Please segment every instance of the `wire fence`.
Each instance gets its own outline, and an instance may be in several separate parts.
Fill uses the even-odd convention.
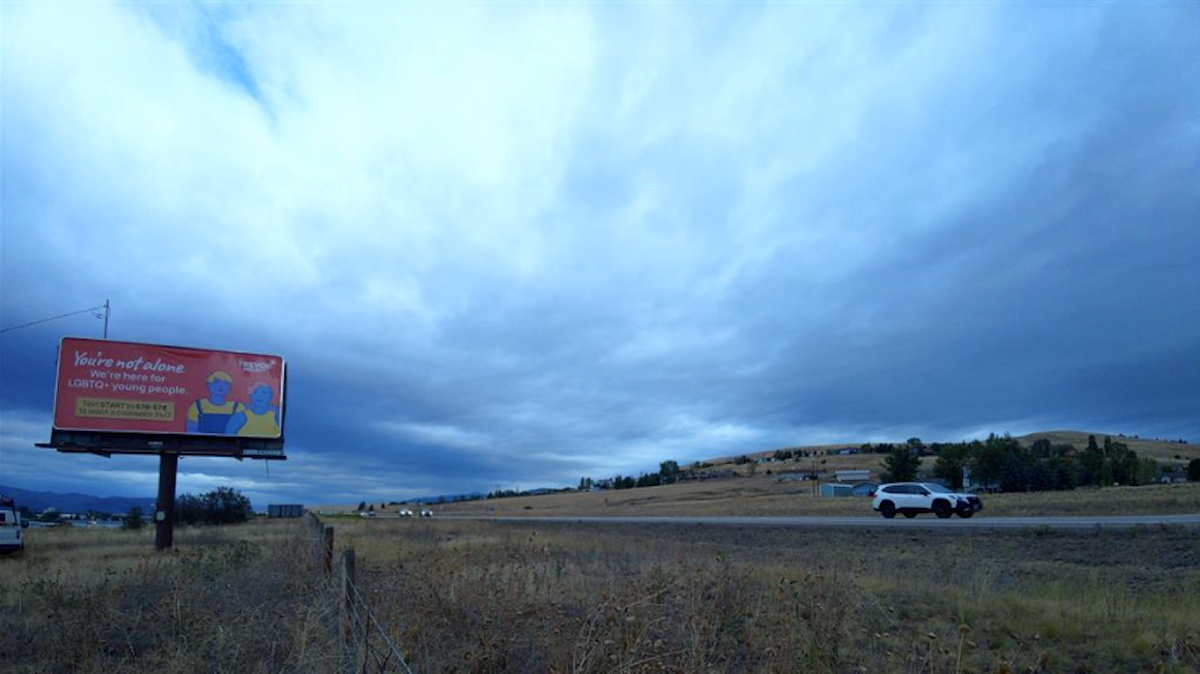
[[[318,564],[327,582],[331,597],[336,597],[340,611],[338,626],[342,652],[341,669],[345,674],[415,674],[390,633],[378,618],[356,582],[356,555],[353,549],[343,549],[340,560],[340,579],[334,582],[334,528],[323,524],[311,511],[307,516]]]
[[[350,582],[349,613],[351,630],[355,644],[350,655],[354,660],[354,671],[365,674],[369,672],[383,674],[393,672],[407,674],[414,674],[397,645],[380,623],[372,611],[370,606],[354,584]]]

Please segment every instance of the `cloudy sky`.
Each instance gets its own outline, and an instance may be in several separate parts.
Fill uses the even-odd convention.
[[[181,463],[180,491],[231,485],[265,501],[352,501],[577,483],[579,478],[654,469],[658,464],[812,443],[907,439],[944,440],[1062,428],[1200,440],[1200,3],[984,3],[906,5],[639,3],[558,6],[547,3],[384,5],[374,3],[202,4],[7,3],[0,7],[0,149],[2,176],[0,323],[7,327],[112,301],[110,338],[280,354],[290,362],[286,463],[188,459]],[[49,439],[57,342],[63,335],[99,337],[102,322],[87,314],[0,334],[0,483],[27,488],[107,494],[152,495],[158,475],[154,459],[60,455],[31,445]]]

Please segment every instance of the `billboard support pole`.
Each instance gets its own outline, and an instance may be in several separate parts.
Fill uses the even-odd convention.
[[[162,551],[170,549],[173,545],[173,531],[175,516],[175,497],[177,470],[179,454],[165,452],[160,454],[160,467],[158,493],[155,517],[156,530],[155,543],[156,550]]]

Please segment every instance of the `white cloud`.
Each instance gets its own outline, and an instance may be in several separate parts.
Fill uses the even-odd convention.
[[[449,425],[426,424],[416,423],[404,423],[389,421],[382,421],[375,424],[376,428],[382,431],[422,445],[442,446],[463,449],[487,449],[490,443],[485,435]]]

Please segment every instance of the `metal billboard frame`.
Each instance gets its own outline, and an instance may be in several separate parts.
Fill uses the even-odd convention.
[[[164,433],[121,431],[59,429],[52,421],[51,440],[46,443],[35,443],[36,447],[55,450],[61,453],[93,454],[109,458],[114,455],[159,456],[159,482],[154,522],[156,527],[155,546],[159,551],[172,548],[175,513],[175,499],[178,459],[189,456],[282,461],[287,459],[284,449],[287,407],[284,402],[288,385],[286,360],[279,356],[281,362],[280,423],[281,435],[276,438],[264,438],[194,433]],[[55,393],[55,420],[57,416],[58,395],[63,339],[59,343]],[[204,351],[193,347],[124,342],[149,346]],[[267,355],[236,351],[221,351],[228,354]]]

